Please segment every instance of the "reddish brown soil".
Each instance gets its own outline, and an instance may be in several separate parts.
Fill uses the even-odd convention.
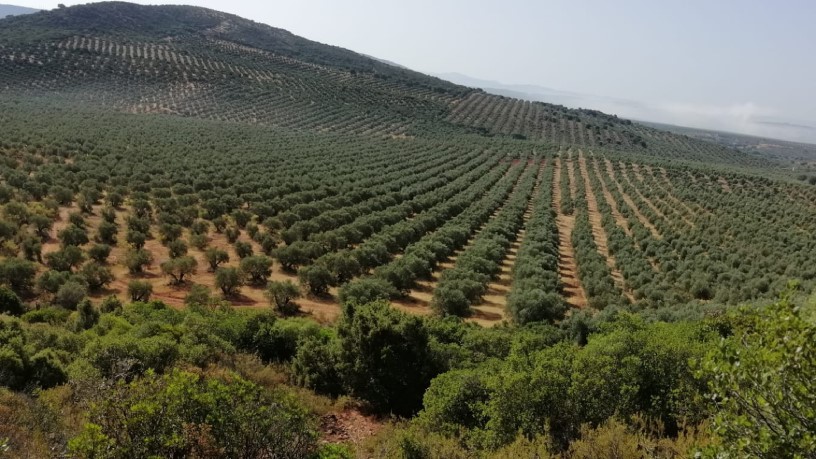
[[[332,443],[359,444],[365,440],[377,434],[385,424],[380,420],[375,417],[363,414],[358,409],[346,409],[338,413],[332,413],[324,415],[320,419],[321,442],[326,443]]]

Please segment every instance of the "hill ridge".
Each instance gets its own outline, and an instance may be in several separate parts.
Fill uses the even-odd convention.
[[[122,2],[105,2],[64,8],[0,21],[0,72],[2,93],[24,97],[66,97],[77,103],[87,103],[131,113],[161,113],[238,122],[249,122],[292,128],[383,136],[456,135],[496,136],[584,148],[621,150],[645,156],[669,152],[699,160],[738,164],[748,167],[768,167],[770,163],[734,150],[653,129],[594,110],[570,109],[556,105],[493,95],[379,61],[356,52],[311,41],[284,30],[206,8],[183,6],[145,6]]]

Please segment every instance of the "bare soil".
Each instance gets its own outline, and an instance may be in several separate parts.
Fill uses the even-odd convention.
[[[627,182],[635,191],[640,199],[654,212],[661,218],[666,219],[664,213],[656,206],[654,204],[649,197],[646,196],[640,189],[631,179],[629,175],[629,170],[624,162],[620,162],[619,165],[621,169],[623,177]],[[643,182],[641,175],[641,183]]]
[[[632,232],[627,221],[619,211],[617,203],[607,187],[605,179],[602,173],[598,172],[601,170],[596,158],[593,158],[593,169],[595,173],[597,173],[601,186],[603,195],[611,209],[613,217],[617,225],[623,229],[628,236],[632,236]]]
[[[561,156],[555,159],[555,168],[553,184],[553,203],[557,213],[556,219],[559,235],[559,274],[563,289],[563,294],[567,303],[576,308],[585,308],[588,304],[586,295],[577,275],[577,266],[574,248],[572,244],[571,237],[575,224],[575,217],[571,215],[565,215],[562,211],[560,204],[561,200],[561,188],[560,173],[562,165]]]
[[[599,254],[604,257],[609,268],[614,282],[631,302],[636,301],[630,290],[626,286],[624,278],[620,271],[616,266],[616,261],[613,255],[609,252],[607,235],[602,224],[602,218],[594,192],[592,188],[589,175],[585,156],[579,152],[579,168],[585,184],[589,221],[592,228],[593,238],[598,249]]]
[[[727,193],[731,193],[732,189],[729,183],[725,178],[726,177],[719,176],[717,180],[721,187],[723,191]]]
[[[676,206],[682,207],[688,216],[693,216],[696,212],[688,205],[675,196],[672,192],[673,186],[668,178],[665,169],[661,168],[662,183],[664,184],[663,189],[671,202]],[[660,181],[652,167],[648,166],[643,166],[651,176],[655,183],[659,185]],[[693,227],[695,226],[694,222],[686,216],[683,216],[684,221],[688,224]]]
[[[338,413],[331,413],[324,415],[320,418],[321,443],[350,443],[356,445],[375,435],[384,427],[385,423],[373,416],[364,414],[357,409],[352,408],[348,408]]]
[[[398,309],[409,313],[421,315],[431,315],[433,311],[431,305],[434,291],[443,271],[454,267],[459,254],[471,247],[474,240],[490,220],[488,220],[472,233],[465,246],[457,250],[446,260],[438,264],[436,269],[431,274],[430,279],[420,279],[416,281],[417,287],[411,290],[405,298],[390,301],[392,306]],[[503,307],[501,312],[489,309],[479,308],[474,308],[472,316],[466,319],[484,326],[491,326],[501,322],[504,318]],[[502,206],[492,213],[491,219],[500,213]],[[516,160],[514,164],[520,162]],[[511,194],[515,191],[515,186]],[[529,168],[530,163],[526,164]]]
[[[608,174],[610,178],[616,185],[620,194],[628,206],[631,208],[638,219],[646,228],[650,230],[654,237],[659,238],[661,237],[657,229],[640,210],[628,194],[624,191],[622,186],[617,179],[612,162],[605,158],[605,162]]]

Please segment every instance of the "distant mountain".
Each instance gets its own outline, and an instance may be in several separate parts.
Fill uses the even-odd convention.
[[[694,104],[680,104],[664,102],[646,103],[628,99],[559,90],[547,87],[528,84],[506,84],[495,81],[480,79],[457,73],[439,73],[434,75],[450,82],[474,88],[479,88],[489,93],[503,96],[562,105],[569,108],[588,108],[614,114],[633,120],[643,120],[649,123],[676,126],[691,126],[695,129],[730,132],[765,138],[783,139],[797,143],[816,143],[816,123],[806,120],[772,119],[757,115],[743,116],[742,105],[721,107],[713,106],[698,107]]]
[[[725,161],[744,161],[732,151],[667,134],[597,110],[570,109],[567,99],[581,96],[529,85],[501,85],[470,80],[461,85],[345,49],[312,41],[284,30],[226,13],[199,7],[173,5],[149,6],[120,2],[101,2],[0,19],[0,97],[15,97],[27,102],[40,98],[51,103],[66,103],[72,108],[90,106],[99,109],[145,114],[167,114],[221,121],[260,124],[300,130],[329,131],[355,135],[403,137],[464,135],[534,141],[568,147],[623,150],[656,156],[667,150],[701,160],[715,156]],[[492,94],[466,86],[492,87]]]
[[[12,5],[0,4],[0,18],[4,18],[8,16],[12,16],[29,14],[34,13],[41,10],[31,8],[16,6]]]
[[[601,105],[611,102],[622,104],[637,104],[632,101],[559,90],[547,87],[529,84],[505,84],[500,82],[475,78],[459,73],[452,72],[433,74],[442,79],[465,86],[482,89],[488,93],[534,101],[538,101],[561,105],[572,108],[592,108],[604,110]]]

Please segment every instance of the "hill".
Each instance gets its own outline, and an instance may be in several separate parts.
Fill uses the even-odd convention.
[[[560,106],[490,95],[388,64],[344,49],[316,43],[275,28],[216,11],[184,6],[147,6],[110,2],[60,9],[39,14],[5,19],[0,28],[0,48],[4,50],[0,64],[5,93],[24,97],[53,95],[129,113],[167,113],[212,119],[370,135],[420,135],[450,131],[523,138],[561,145],[632,150],[644,154],[670,149],[681,159],[714,161],[754,167],[770,167],[758,157],[655,130],[591,110],[570,110]]]
[[[723,456],[813,457],[812,442],[762,431],[771,410],[813,412],[813,299],[804,301],[816,285],[816,187],[795,179],[787,159],[639,124],[613,115],[488,94],[221,12],[185,6],[144,6],[115,2],[78,6],[0,20],[0,449],[5,457],[547,457],[586,458],[611,449],[633,456],[689,457],[703,448]],[[792,432],[813,432],[813,419],[783,414],[769,422]]]
[[[781,208],[802,219],[790,227],[787,241],[800,241],[813,223],[808,216],[810,189],[788,185],[769,195],[780,184],[766,177],[790,174],[774,159],[655,129],[592,110],[578,110],[492,95],[384,63],[350,51],[316,43],[265,25],[207,9],[176,6],[143,6],[113,2],[66,8],[3,20],[0,34],[2,148],[9,160],[5,166],[7,202],[51,200],[38,245],[22,230],[9,239],[9,255],[26,252],[47,267],[61,266],[52,253],[62,256],[62,230],[76,227],[91,235],[114,223],[120,237],[95,235],[117,263],[110,290],[124,297],[128,282],[152,271],[155,296],[178,306],[189,288],[162,278],[162,262],[176,257],[168,244],[182,237],[200,267],[208,265],[208,247],[224,250],[235,267],[248,248],[278,261],[271,277],[301,283],[318,296],[302,301],[313,313],[336,317],[338,288],[367,273],[388,279],[400,295],[392,295],[396,306],[416,312],[430,312],[438,283],[458,253],[476,242],[496,213],[514,201],[531,202],[532,186],[554,206],[560,244],[559,280],[554,287],[572,305],[640,304],[656,307],[668,300],[684,303],[714,299],[729,304],[766,295],[787,280],[785,265],[805,263],[810,249],[781,246],[770,232]],[[494,323],[506,317],[507,290],[484,280],[463,311],[482,323]],[[721,286],[716,273],[746,249],[764,254],[740,261],[742,286]],[[243,245],[219,231],[200,234],[186,229],[199,219],[208,226],[228,216],[233,220]],[[296,274],[353,258],[348,273],[336,273],[314,285]],[[424,270],[406,270],[404,252],[418,244],[438,244],[447,250],[422,254]],[[250,285],[236,303],[263,304],[263,290]],[[150,252],[153,262],[127,267],[134,248]],[[216,287],[215,265],[197,274],[194,281]],[[454,228],[470,237],[455,242],[436,239]],[[771,206],[758,221],[744,218],[751,208]],[[517,239],[523,223],[515,213],[509,240]],[[768,262],[779,267],[775,274],[753,279]],[[661,270],[681,263],[682,273]],[[504,246],[500,258],[516,256]],[[103,196],[121,196],[106,204]]]
[[[794,167],[801,166],[797,169],[804,168],[806,172],[812,171],[816,162],[816,144],[796,142],[734,133],[693,128],[656,123],[642,122],[642,123],[656,128],[738,149],[742,151],[748,151],[758,153],[768,157],[775,158],[788,162]]]
[[[34,13],[38,11],[37,9],[22,7],[11,5],[0,4],[0,18],[4,18],[8,16],[12,16],[28,14]]]

